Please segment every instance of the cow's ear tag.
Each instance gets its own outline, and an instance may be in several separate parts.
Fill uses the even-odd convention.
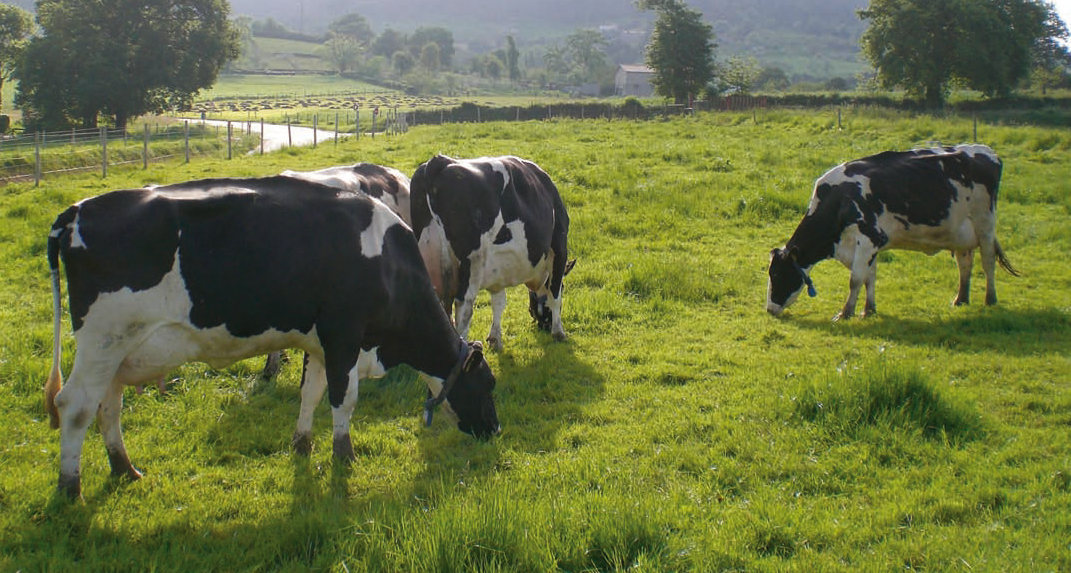
[[[817,296],[817,291],[813,284],[814,283],[811,283],[807,285],[807,289],[809,297],[813,298]]]

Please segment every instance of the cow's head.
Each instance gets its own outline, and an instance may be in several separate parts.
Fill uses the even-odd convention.
[[[447,409],[456,417],[458,428],[462,431],[482,439],[498,434],[501,430],[493,397],[493,391],[496,384],[495,378],[483,356],[482,345],[478,342],[462,343],[462,350],[457,364],[444,383],[442,391],[438,397],[428,399],[425,408],[426,423],[431,424],[431,413],[436,405],[445,400]]]
[[[779,315],[787,308],[795,302],[804,286],[807,286],[809,295],[814,297],[817,293],[806,270],[798,263],[798,249],[794,247],[787,249],[774,248],[770,253],[771,259],[769,269],[769,276],[767,302],[767,311],[775,316]]]
[[[550,276],[538,292],[529,290],[529,313],[540,330],[550,332],[552,325],[552,313],[547,303],[547,299],[550,288]],[[567,262],[563,273],[563,277],[569,274],[575,265],[577,259],[573,259]]]

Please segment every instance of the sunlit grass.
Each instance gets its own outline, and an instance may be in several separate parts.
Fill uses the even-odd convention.
[[[1067,173],[1066,130],[981,124],[978,135],[1006,161],[997,225],[1001,244],[1023,277],[997,276],[999,306],[984,307],[981,265],[976,265],[973,306],[952,308],[958,277],[952,257],[897,251],[880,257],[876,317],[831,324],[849,291],[847,271],[833,260],[814,267],[819,297],[798,301],[781,320],[764,312],[768,251],[788,239],[803,213],[815,178],[839,162],[888,149],[971,140],[971,121],[882,111],[847,111],[838,130],[835,112],[764,111],[640,123],[602,120],[419,126],[404,136],[366,138],[309,149],[130,171],[0,188],[0,416],[0,570],[126,569],[199,570],[466,571],[657,571],[1067,570],[1071,529],[1071,361],[1067,352],[1071,331]],[[40,392],[51,358],[51,298],[43,249],[51,220],[69,203],[110,189],[223,175],[250,176],[369,160],[410,172],[437,152],[462,157],[510,153],[533,159],[553,176],[571,213],[570,251],[579,261],[565,283],[564,320],[569,339],[559,344],[532,326],[521,290],[511,290],[504,323],[505,351],[488,356],[499,382],[496,393],[504,434],[479,443],[438,421],[429,431],[418,420],[424,390],[408,370],[363,385],[352,428],[358,461],[346,470],[331,460],[330,418],[324,406],[317,412],[312,458],[293,457],[287,445],[297,413],[300,358],[295,354],[274,383],[258,382],[259,358],[219,371],[194,363],[170,375],[167,393],[127,391],[123,422],[130,456],[146,476],[135,484],[111,480],[99,434],[91,429],[83,455],[84,505],[54,498],[59,436],[47,428]],[[474,338],[488,332],[491,310],[483,294],[472,328]],[[76,349],[65,321],[63,365],[68,373]]]

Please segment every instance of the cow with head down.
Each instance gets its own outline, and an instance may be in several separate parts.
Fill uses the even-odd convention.
[[[448,312],[455,308],[455,325],[460,335],[467,338],[477,294],[482,289],[490,292],[493,312],[492,324],[487,340],[499,351],[502,347],[501,316],[505,308],[507,287],[523,284],[530,290],[529,311],[540,327],[550,331],[555,339],[564,339],[566,335],[561,320],[563,278],[573,264],[567,260],[569,219],[565,206],[551,178],[533,162],[512,156],[457,159],[439,155],[419,166],[411,180],[411,202],[413,229],[436,291]]]
[[[951,250],[959,266],[959,291],[952,304],[969,304],[974,249],[979,249],[986,278],[986,304],[996,304],[995,268],[998,263],[1011,274],[1018,276],[996,239],[996,204],[1002,169],[1001,159],[985,145],[963,145],[959,146],[884,153],[848,162],[832,169],[817,180],[805,216],[785,246],[770,252],[767,310],[777,316],[794,303],[805,286],[812,297],[817,293],[809,272],[816,263],[834,257],[850,270],[850,291],[845,305],[833,320],[852,318],[861,289],[866,288],[865,316],[876,313],[875,292],[878,252],[890,249],[918,250],[932,255],[942,250]]]
[[[332,409],[334,457],[346,462],[355,458],[348,430],[361,379],[380,376],[403,362],[417,371],[433,396],[424,403],[427,423],[434,408],[442,403],[460,430],[482,438],[500,432],[492,393],[496,382],[478,346],[460,339],[433,290],[412,232],[391,209],[367,196],[292,177],[278,176],[260,179],[213,179],[152,188],[116,191],[81,201],[60,214],[51,228],[46,251],[52,275],[55,335],[52,371],[45,388],[45,401],[53,426],[61,429],[59,489],[72,497],[81,494],[80,459],[87,428],[97,418],[114,476],[141,477],[128,458],[120,427],[123,387],[153,380],[184,363],[198,360],[220,368],[237,360],[286,348],[304,349],[309,365],[301,387],[301,407],[292,443],[299,454],[311,450],[312,415],[325,390]],[[60,260],[66,269],[71,317],[78,351],[66,386],[60,372]]]

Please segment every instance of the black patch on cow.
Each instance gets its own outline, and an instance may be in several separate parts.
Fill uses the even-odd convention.
[[[116,292],[126,288],[135,292],[148,289],[159,284],[164,275],[173,268],[178,240],[178,228],[167,204],[153,200],[153,191],[139,189],[106,194],[84,202],[68,210],[54,226],[61,225],[62,219],[72,216],[77,227],[64,229],[59,238],[62,256],[67,272],[69,299],[74,330],[80,329],[91,305],[95,302],[100,294]],[[75,231],[85,248],[71,246]]]
[[[508,243],[512,239],[513,235],[508,226],[503,225],[499,232],[494,240],[494,244],[500,245]]]

